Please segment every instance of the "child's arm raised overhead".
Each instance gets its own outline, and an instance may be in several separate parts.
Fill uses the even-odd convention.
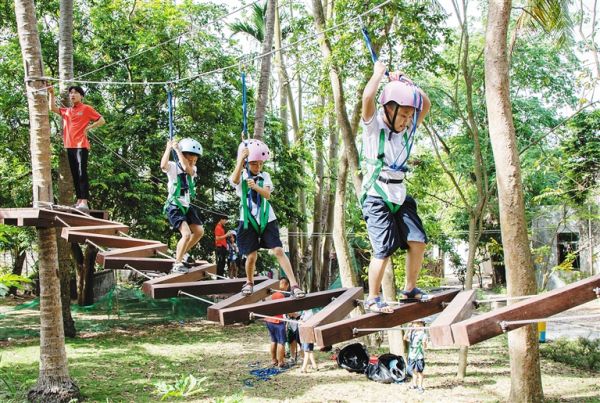
[[[375,103],[375,97],[381,81],[385,73],[386,69],[385,64],[380,61],[377,61],[374,66],[374,72],[371,78],[367,84],[363,92],[362,103],[362,120],[365,122],[370,122],[374,115],[376,110]]]
[[[49,97],[49,109],[53,112],[60,115],[60,111],[58,107],[56,106],[55,95],[53,86],[48,86],[47,90]]]
[[[172,143],[169,139],[166,144],[165,152],[163,154],[162,159],[161,157],[160,167],[163,172],[166,172],[168,169],[168,164],[170,156],[170,152],[172,147]]]
[[[241,174],[244,166],[245,160],[248,156],[249,154],[249,150],[246,146],[242,151],[238,157],[235,168],[230,177],[230,181],[236,185],[240,183]]]

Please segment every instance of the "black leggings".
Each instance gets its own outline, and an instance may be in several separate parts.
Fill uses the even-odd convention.
[[[89,183],[87,171],[89,149],[84,148],[66,148],[70,168],[73,179],[77,199],[89,199]]]

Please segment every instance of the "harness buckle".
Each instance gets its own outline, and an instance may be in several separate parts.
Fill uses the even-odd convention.
[[[395,179],[387,178],[380,176],[378,176],[377,180],[380,182],[387,184],[399,184],[403,183],[403,179]]]

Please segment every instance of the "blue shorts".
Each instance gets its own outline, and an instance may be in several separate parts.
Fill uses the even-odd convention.
[[[250,223],[248,225],[248,229],[244,229],[243,221],[239,221],[237,232],[237,241],[240,254],[247,255],[262,248],[267,249],[271,249],[283,246],[279,234],[279,229],[277,220],[273,220],[267,224],[262,235],[259,235],[254,229]]]
[[[412,359],[408,359],[408,367],[414,374],[414,372],[421,373],[424,371],[425,367],[425,363],[424,359],[415,359],[417,360]]]
[[[199,217],[197,210],[194,206],[190,206],[185,216],[182,211],[175,204],[170,204],[167,208],[166,212],[168,220],[172,228],[178,230],[182,222],[186,222],[190,224],[202,225],[202,222]]]
[[[271,338],[271,342],[272,342],[284,345],[286,342],[286,331],[285,322],[281,322],[277,324],[270,322],[266,322],[266,325],[269,332]]]
[[[404,250],[408,249],[408,241],[422,242],[427,244],[427,237],[421,220],[417,213],[417,205],[413,197],[407,196],[397,213],[393,214],[381,197],[367,196],[363,204],[362,209],[363,216],[366,222],[369,237],[373,250],[373,256],[379,259],[383,259],[389,257],[399,248]]]
[[[314,351],[314,343],[302,343],[302,351],[306,352],[310,352]]]

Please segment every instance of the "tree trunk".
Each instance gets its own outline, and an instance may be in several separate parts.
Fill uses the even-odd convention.
[[[40,309],[40,366],[38,382],[28,393],[28,399],[32,401],[69,401],[80,397],[79,389],[69,377],[65,345],[60,296],[60,288],[57,275],[58,263],[56,240],[56,232],[54,228],[39,228],[37,233],[39,252]],[[37,29],[35,8],[32,0],[15,0],[15,10],[19,40],[21,46],[25,72],[30,125],[30,134],[33,190],[33,205],[39,206],[41,202],[52,202],[52,186],[50,156],[48,152],[50,148],[50,131],[46,91],[43,90],[44,82],[36,78],[44,76],[40,42]]]
[[[328,178],[326,187],[327,191],[325,196],[327,199],[327,206],[326,223],[324,229],[325,235],[322,251],[322,261],[321,266],[327,273],[327,278],[322,279],[321,289],[326,289],[333,280],[333,274],[331,271],[331,256],[333,240],[335,201],[337,182],[337,172],[338,136],[335,121],[335,117],[332,111],[328,117],[329,135],[329,154],[328,158],[329,162],[327,177]],[[327,109],[334,103],[330,95],[328,101]]]
[[[389,258],[388,264],[385,268],[382,284],[382,289],[384,300],[389,301],[397,301],[397,291],[396,289],[392,258]],[[392,330],[387,332],[388,341],[390,353],[405,357],[408,353],[405,349],[405,344],[403,339],[404,335],[403,331]]]
[[[329,74],[335,106],[338,126],[342,134],[345,149],[344,153],[347,157],[347,162],[349,166],[352,181],[356,194],[360,196],[362,184],[362,180],[359,169],[359,156],[355,145],[353,132],[346,108],[343,87],[339,74],[337,66],[332,58],[332,53],[330,41],[324,33],[319,36],[319,41],[324,61],[329,65]],[[320,0],[312,0],[315,27],[319,33],[325,31],[325,19],[322,5]]]
[[[315,161],[315,187],[313,209],[313,223],[311,243],[312,245],[312,268],[313,278],[310,289],[319,291],[322,290],[321,286],[323,282],[324,273],[322,269],[321,254],[321,233],[323,229],[322,220],[323,199],[325,196],[323,178],[324,180],[324,133],[325,121],[324,117],[322,127],[316,127],[315,132],[315,146],[316,150]],[[325,100],[321,97],[321,108],[325,109]]]
[[[73,273],[73,263],[70,253],[70,246],[57,232],[57,241],[59,264],[59,272],[63,321],[65,336],[71,338],[76,337],[76,330],[70,307],[71,301],[71,291],[70,286]],[[73,0],[60,0],[59,41],[59,76],[61,80],[69,80],[73,78],[73,42],[72,38],[73,28]],[[59,204],[68,205],[73,202],[72,180],[65,150],[61,149],[59,156],[58,198]],[[60,81],[60,93],[63,105],[70,105],[65,81]]]
[[[358,286],[358,276],[354,269],[346,237],[345,215],[346,189],[348,170],[348,162],[345,154],[343,154],[339,162],[338,169],[338,178],[335,198],[334,217],[333,242],[335,247],[342,287],[346,288]]]
[[[505,264],[507,272],[507,289],[509,297],[533,294],[537,292],[533,265],[528,239],[519,159],[510,101],[507,52],[507,32],[511,8],[511,0],[491,0],[489,4],[485,51],[485,70],[486,102],[488,114],[490,136],[496,166],[501,230]],[[539,402],[543,401],[537,333],[532,324],[513,331],[508,334],[511,372],[511,386],[508,401],[531,402]]]
[[[19,277],[22,273],[23,267],[27,254],[27,250],[19,250],[17,249],[14,254],[14,261],[13,265],[12,274],[19,275]],[[17,291],[17,287],[11,287],[9,290],[9,294],[16,295]]]
[[[84,261],[84,279],[83,296],[82,300],[84,305],[87,306],[94,304],[94,282],[95,264],[96,258],[98,251],[94,246],[88,245],[85,252]]]
[[[267,0],[267,9],[265,33],[262,49],[262,54],[266,54],[261,58],[261,67],[258,88],[258,95],[256,105],[254,132],[254,138],[258,139],[262,139],[264,132],[266,109],[268,99],[271,65],[271,50],[273,42],[274,27],[275,11],[277,7],[277,0]]]

